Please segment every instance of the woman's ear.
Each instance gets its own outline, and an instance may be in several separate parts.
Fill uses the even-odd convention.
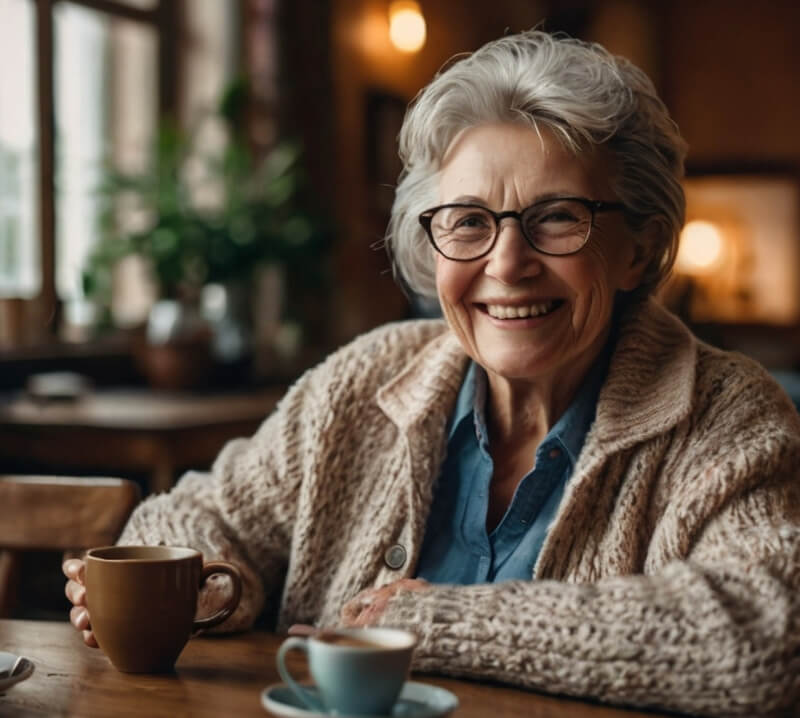
[[[652,258],[654,250],[659,244],[659,240],[664,227],[657,219],[651,219],[641,229],[632,233],[633,251],[621,284],[621,289],[631,291],[637,288],[641,283],[645,272]]]

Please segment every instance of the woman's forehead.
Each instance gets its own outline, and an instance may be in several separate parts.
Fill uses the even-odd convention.
[[[464,201],[468,198],[515,197],[532,202],[539,196],[562,193],[595,196],[605,195],[609,179],[607,152],[590,151],[575,154],[547,129],[539,130],[525,125],[504,123],[480,125],[461,132],[451,144],[445,156],[439,176],[440,198],[444,201]]]

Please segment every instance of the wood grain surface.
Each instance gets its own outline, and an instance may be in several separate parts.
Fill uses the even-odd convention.
[[[0,716],[18,718],[63,716],[73,718],[150,718],[261,717],[269,715],[261,704],[261,693],[265,687],[280,681],[275,666],[275,654],[284,637],[260,632],[222,637],[202,637],[191,640],[179,658],[174,673],[163,675],[138,675],[118,673],[99,650],[85,647],[76,631],[67,623],[31,621],[0,620],[0,650],[24,655],[32,659],[36,667],[32,677],[0,694]],[[461,705],[453,715],[462,718],[639,718],[664,714],[628,710],[539,694],[503,686],[415,674],[412,679],[444,687],[456,694]],[[294,672],[303,675],[303,658],[299,657],[289,663]]]

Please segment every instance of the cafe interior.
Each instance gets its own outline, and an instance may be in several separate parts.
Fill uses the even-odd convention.
[[[507,32],[537,27],[595,41],[634,61],[650,75],[689,145],[686,180],[687,219],[673,276],[658,296],[704,340],[762,361],[800,406],[800,98],[798,94],[800,3],[735,0],[225,0],[0,0],[0,475],[19,479],[0,508],[0,615],[31,619],[67,619],[60,564],[63,551],[87,548],[86,542],[113,541],[131,507],[143,496],[168,489],[187,469],[204,470],[228,439],[253,433],[292,381],[337,346],[385,322],[437,314],[437,308],[405,294],[394,281],[382,240],[400,167],[395,141],[408,103],[448,59]],[[105,502],[104,493],[85,499],[73,492],[101,489],[122,478],[136,487],[99,534],[71,538],[70,527],[85,500]],[[47,484],[47,477],[74,477],[72,484]]]

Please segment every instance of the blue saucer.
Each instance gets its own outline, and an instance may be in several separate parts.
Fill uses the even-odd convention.
[[[382,716],[361,716],[357,718],[439,718],[448,715],[458,707],[458,700],[455,695],[445,689],[427,684],[409,681],[404,684],[399,697],[390,714]],[[281,718],[316,718],[333,714],[316,712],[306,707],[284,683],[270,685],[262,691],[261,702],[266,710]],[[313,693],[317,692],[313,686],[306,686]],[[342,715],[337,714],[337,718],[356,718]]]

